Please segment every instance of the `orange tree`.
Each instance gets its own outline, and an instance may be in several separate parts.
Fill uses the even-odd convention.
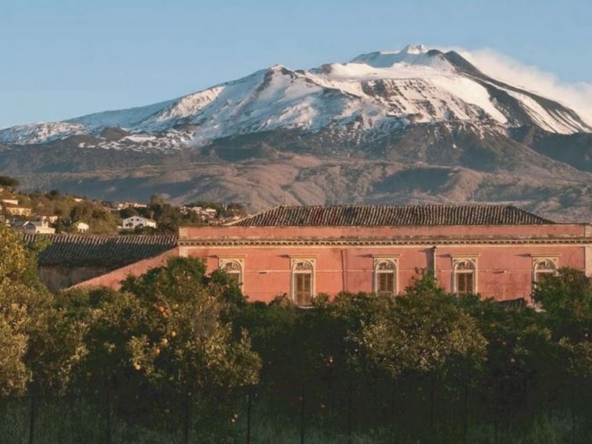
[[[481,333],[475,320],[462,309],[457,298],[438,287],[432,275],[424,272],[406,291],[395,299],[388,309],[380,312],[371,320],[363,326],[358,342],[365,352],[370,364],[385,371],[393,377],[397,377],[409,371],[424,373],[443,371],[452,360],[458,358],[480,360],[485,351],[486,342]]]
[[[51,295],[38,281],[36,273],[36,265],[34,253],[28,250],[16,233],[0,223],[0,395],[20,394],[27,390],[33,376],[32,367],[43,360],[43,356],[36,356],[35,342],[38,337],[46,332],[47,322],[46,314],[51,305]]]
[[[140,415],[149,421],[159,418],[183,418],[178,409],[190,398],[197,398],[203,403],[214,394],[228,393],[234,388],[257,383],[260,366],[259,356],[252,351],[249,336],[243,331],[234,332],[232,324],[232,314],[243,301],[233,281],[220,275],[206,276],[204,263],[196,259],[175,257],[170,259],[165,266],[152,269],[140,277],[130,277],[125,280],[120,291],[105,289],[84,290],[77,300],[84,300],[91,321],[84,339],[86,354],[76,369],[76,388],[87,392],[105,389],[104,393],[118,398],[118,406],[124,414]]]
[[[363,323],[358,334],[354,338],[363,357],[367,374],[375,375],[381,379],[372,390],[376,393],[374,402],[367,406],[383,424],[396,420],[399,427],[404,427],[411,436],[422,436],[427,440],[433,440],[433,434],[438,424],[451,432],[453,439],[458,439],[462,422],[457,419],[467,411],[466,396],[468,385],[473,383],[479,373],[481,363],[485,354],[487,343],[481,332],[475,319],[462,308],[461,300],[439,288],[435,279],[429,272],[420,272],[414,283],[382,310]],[[456,409],[456,419],[449,421],[443,417]]]
[[[555,393],[571,411],[571,416],[575,417],[578,412],[587,422],[587,426],[592,430],[592,421],[590,421],[588,411],[592,398],[589,394],[592,390],[592,279],[588,277],[581,271],[569,268],[561,268],[555,276],[549,276],[535,288],[534,300],[542,306],[544,317],[550,331],[551,339],[555,347],[555,358],[552,362],[554,371],[553,377]]]

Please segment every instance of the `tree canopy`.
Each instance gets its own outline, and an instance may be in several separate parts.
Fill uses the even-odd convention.
[[[20,182],[15,178],[8,176],[0,176],[0,186],[3,186],[11,188],[15,188],[19,186]]]

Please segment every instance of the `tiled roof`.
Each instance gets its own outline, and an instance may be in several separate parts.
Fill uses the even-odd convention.
[[[23,234],[24,243],[32,244],[37,240],[50,243],[39,255],[39,264],[47,266],[61,265],[68,266],[99,266],[114,269],[155,256],[177,247],[177,235],[152,235],[105,236],[66,234],[44,235],[36,234]]]
[[[553,222],[513,206],[499,205],[418,205],[398,206],[376,205],[344,205],[342,206],[281,206],[246,218],[230,224],[234,226],[428,226],[451,225],[519,225],[552,224]]]

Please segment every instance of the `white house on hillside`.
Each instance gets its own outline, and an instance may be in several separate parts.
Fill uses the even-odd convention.
[[[55,233],[55,228],[50,227],[48,221],[30,221],[23,224],[22,228],[25,233],[30,234],[51,234]]]
[[[133,230],[137,228],[142,228],[147,227],[156,228],[157,226],[156,221],[140,216],[133,216],[123,220],[122,227],[125,230]]]
[[[90,228],[88,224],[84,222],[80,221],[75,223],[74,222],[73,226],[78,233],[86,233],[89,229]]]
[[[4,203],[0,204],[0,208],[4,208],[5,211],[10,214],[14,216],[31,216],[32,212],[32,209],[28,207],[22,207],[18,205],[16,205],[10,202],[2,202]]]

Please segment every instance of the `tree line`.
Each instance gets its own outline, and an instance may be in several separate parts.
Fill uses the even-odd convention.
[[[201,260],[177,257],[139,277],[127,277],[119,291],[105,288],[79,289],[53,294],[45,289],[36,276],[35,249],[24,246],[16,235],[0,225],[0,399],[25,395],[48,396],[84,396],[116,400],[113,408],[119,417],[159,431],[183,427],[187,402],[200,400],[201,427],[211,431],[210,442],[232,442],[229,428],[238,415],[236,403],[245,393],[256,394],[268,420],[277,423],[306,414],[314,424],[345,430],[353,426],[366,433],[396,428],[397,436],[423,437],[430,442],[466,442],[468,423],[490,430],[528,430],[544,420],[568,442],[583,442],[592,430],[590,406],[592,387],[592,286],[589,278],[579,271],[565,268],[535,288],[535,307],[510,307],[474,296],[458,297],[441,290],[430,273],[419,271],[415,282],[396,298],[364,293],[316,296],[313,309],[300,309],[281,297],[272,303],[248,302],[235,281],[219,270],[208,275]],[[425,438],[427,434],[441,437],[440,441]]]

